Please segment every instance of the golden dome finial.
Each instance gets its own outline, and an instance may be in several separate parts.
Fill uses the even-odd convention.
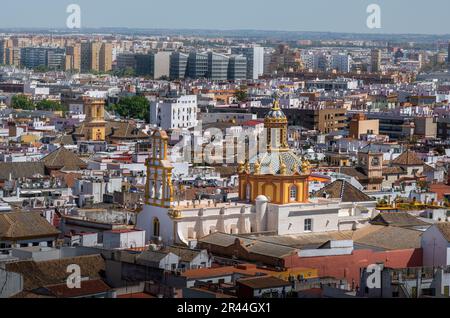
[[[277,95],[276,96],[275,94],[274,99],[272,110],[276,111],[280,110],[280,104],[279,99]]]

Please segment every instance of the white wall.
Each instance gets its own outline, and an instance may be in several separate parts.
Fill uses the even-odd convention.
[[[449,254],[450,245],[435,225],[433,225],[426,230],[422,235],[421,244],[423,251],[423,266],[446,266],[450,265],[450,252]]]

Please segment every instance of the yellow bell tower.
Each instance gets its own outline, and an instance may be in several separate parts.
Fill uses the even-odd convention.
[[[169,208],[174,204],[173,195],[174,192],[172,182],[172,176],[173,166],[168,159],[168,137],[166,131],[158,130],[151,135],[151,153],[149,158],[146,163],[147,169],[147,180],[145,196],[146,200],[145,204],[161,207]]]
[[[106,137],[106,122],[104,118],[105,114],[104,108],[105,104],[104,100],[100,99],[95,99],[87,97],[83,99],[84,105],[84,111],[86,116],[85,121],[85,126],[87,131],[86,138],[90,141],[105,141]]]
[[[239,180],[239,196],[241,200],[246,200],[250,202],[254,202],[258,196],[262,195],[268,198],[271,203],[280,205],[287,204],[304,203],[309,201],[308,178],[311,172],[311,168],[309,162],[303,161],[289,148],[288,141],[288,120],[286,116],[279,106],[279,102],[276,97],[272,108],[266,115],[264,121],[267,137],[267,152],[259,154],[245,162],[240,164],[238,168]]]

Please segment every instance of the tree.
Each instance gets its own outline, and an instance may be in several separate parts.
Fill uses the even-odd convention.
[[[45,73],[49,71],[50,69],[44,65],[40,65],[36,67],[33,70],[38,73]]]
[[[48,100],[43,100],[39,102],[38,102],[36,106],[36,109],[40,110],[49,111],[66,111],[66,108],[59,102]]]
[[[20,94],[12,97],[11,104],[12,108],[16,109],[29,110],[34,110],[35,108],[34,104],[33,103],[27,96]]]
[[[147,99],[143,96],[133,96],[131,97],[127,97],[121,98],[118,104],[111,105],[108,109],[113,111],[122,117],[129,118],[145,120],[147,122],[149,122],[149,103]]]
[[[248,98],[247,91],[243,89],[240,89],[235,92],[235,96],[238,101],[239,102],[243,102],[247,101],[247,96]]]

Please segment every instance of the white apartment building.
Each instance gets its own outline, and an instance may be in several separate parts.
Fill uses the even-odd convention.
[[[164,130],[179,129],[183,128],[187,129],[195,127],[197,124],[197,114],[198,110],[197,97],[196,95],[187,95],[176,98],[166,99],[162,101],[152,102],[150,105],[150,124],[160,128]]]
[[[331,56],[331,68],[337,70],[338,72],[349,73],[351,69],[351,56],[347,54],[335,54]]]

